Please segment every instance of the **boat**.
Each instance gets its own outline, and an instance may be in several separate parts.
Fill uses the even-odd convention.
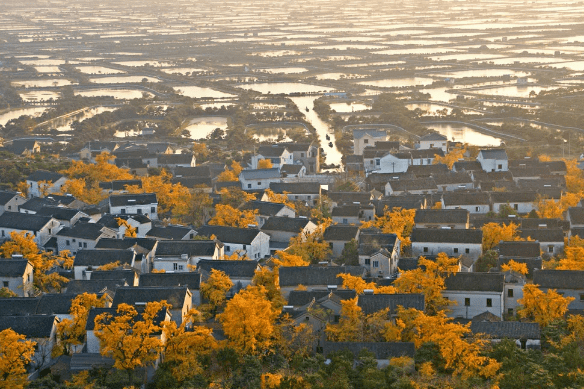
[[[331,147],[333,147],[333,142],[329,142],[329,147],[333,148]]]
[[[330,137],[327,133],[325,136],[327,141],[328,139],[330,142]]]
[[[310,111],[308,107],[305,108],[307,113],[308,112]]]

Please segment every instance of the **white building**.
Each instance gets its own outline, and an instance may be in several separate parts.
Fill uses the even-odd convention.
[[[484,149],[480,150],[476,160],[480,162],[483,170],[486,172],[501,171],[508,171],[509,167],[508,164],[508,158],[505,149]]]
[[[489,312],[502,319],[504,312],[504,300],[503,296],[504,288],[504,275],[501,273],[455,273],[446,277],[445,282],[446,289],[442,291],[442,296],[450,301],[457,302],[448,307],[450,312],[447,314],[451,317],[470,319],[485,312]]]
[[[448,138],[438,133],[432,133],[424,136],[420,138],[419,143],[419,149],[425,149],[438,148],[442,149],[444,153],[448,153]]]
[[[269,169],[264,169],[242,170],[239,176],[239,180],[241,183],[243,190],[264,190],[269,188],[271,183],[280,182],[281,176],[280,172],[278,168],[273,168]]]
[[[354,155],[363,155],[363,150],[367,147],[374,147],[377,141],[387,141],[387,133],[385,130],[367,129],[359,129],[357,130],[353,130],[354,148]]]
[[[414,257],[423,256],[434,256],[440,253],[444,253],[451,257],[458,257],[463,256],[471,259],[475,262],[482,254],[482,230],[476,229],[463,230],[459,229],[432,229],[414,228],[410,237],[412,244],[412,253]]]
[[[109,202],[110,214],[143,214],[147,216],[152,220],[158,220],[158,203],[156,194],[152,193],[143,193],[141,194],[127,194],[113,195],[109,197]]]

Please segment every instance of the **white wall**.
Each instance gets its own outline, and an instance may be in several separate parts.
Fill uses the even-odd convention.
[[[425,242],[412,242],[412,253],[414,257],[429,255],[436,255],[442,252],[446,253],[449,257],[457,257],[463,255],[472,259],[475,261],[482,255],[482,244],[459,243]],[[458,248],[458,252],[454,251]],[[470,252],[466,252],[467,248]]]
[[[471,319],[475,316],[488,311],[499,317],[503,318],[503,311],[504,307],[503,300],[503,294],[495,291],[490,292],[488,291],[477,292],[473,291],[456,291],[442,290],[442,296],[449,299],[451,301],[456,301],[457,304],[449,306],[450,312],[447,313],[449,317],[459,317]],[[470,305],[465,307],[465,299],[470,297]],[[487,299],[491,299],[492,305],[491,307],[487,307]]]

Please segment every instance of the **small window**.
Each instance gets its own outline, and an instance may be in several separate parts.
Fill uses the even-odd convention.
[[[488,307],[492,307],[492,299],[488,298],[487,300],[486,298],[486,306]]]
[[[5,237],[5,232],[3,229],[1,232],[1,236],[4,237]]]
[[[252,185],[250,184],[248,184],[248,189],[251,189]]]
[[[178,264],[177,263],[173,263],[173,270],[178,270]]]
[[[79,242],[78,244],[79,248],[82,248],[82,242]]]
[[[7,281],[3,281],[3,287],[8,288],[9,286],[9,282]]]
[[[305,319],[305,321],[309,321],[309,316],[306,316]]]
[[[11,206],[10,205],[7,207],[9,211],[10,209],[11,211]]]
[[[466,306],[470,306],[470,298],[465,298],[465,302],[464,305]]]
[[[87,244],[85,241],[83,244],[84,249],[85,248],[87,248]]]
[[[296,194],[295,199],[298,200],[299,196],[298,197]]]
[[[184,266],[183,265],[179,265],[178,268],[178,270],[183,270],[184,268]]]
[[[424,247],[423,250],[424,253],[427,253],[429,251],[428,247]]]
[[[126,209],[122,208],[121,210],[121,214],[126,214]]]
[[[497,165],[499,170],[502,170],[502,164],[499,164]]]
[[[343,224],[348,224],[348,219],[344,218],[343,219]]]
[[[518,210],[518,204],[514,204],[514,210]]]
[[[70,246],[70,240],[66,240],[66,245],[69,246]]]
[[[151,213],[156,213],[156,207],[151,207]]]
[[[140,208],[137,209],[137,214],[142,214],[143,210]]]
[[[190,239],[194,239],[194,233],[190,233]]]
[[[554,251],[554,247],[553,245],[549,245],[548,248],[548,253],[553,253]]]
[[[364,144],[368,144],[369,142],[369,140],[368,139],[364,139]]]
[[[475,207],[475,211],[478,212],[479,212],[480,208],[481,207],[476,206],[478,207]]]
[[[230,250],[230,246],[229,245],[225,245],[224,248],[225,251],[229,252]]]
[[[581,302],[583,302],[584,300],[584,294],[580,294],[579,297]]]
[[[470,253],[470,249],[468,248],[466,248],[465,251],[466,254],[469,254]]]
[[[76,241],[76,239],[72,239],[72,242],[75,243]]]
[[[365,265],[370,265],[370,258],[366,258],[365,261]],[[580,296],[584,296],[584,295],[582,295]]]
[[[508,289],[508,297],[514,297],[514,290],[512,289]]]
[[[373,266],[374,268],[378,268],[379,266],[379,261],[373,261]]]
[[[512,308],[508,308],[508,312],[507,312],[509,316],[513,316],[514,314],[514,312]]]
[[[453,248],[453,250],[454,254],[458,254],[459,253],[459,249],[457,248]]]
[[[257,185],[260,186],[261,184],[261,182],[257,182]]]
[[[301,153],[301,158],[304,158],[305,157],[305,153]]]

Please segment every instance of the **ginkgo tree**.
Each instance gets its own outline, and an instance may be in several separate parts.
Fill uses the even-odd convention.
[[[23,389],[27,386],[28,382],[27,366],[31,362],[35,352],[36,342],[25,340],[25,336],[17,333],[10,328],[0,332],[0,389]]]
[[[215,312],[218,308],[222,307],[226,299],[226,295],[233,286],[233,283],[227,275],[223,271],[212,269],[209,277],[206,281],[201,283],[200,288],[201,297],[208,301],[212,311]]]
[[[242,210],[234,208],[229,205],[217,204],[215,208],[215,216],[209,220],[209,225],[228,226],[232,227],[247,228],[249,225],[256,224],[256,216],[259,210]]]
[[[498,245],[500,241],[517,241],[524,240],[519,236],[519,232],[518,225],[514,223],[502,224],[493,222],[487,223],[482,227],[483,239],[482,243],[484,251],[490,250],[494,247]]]
[[[306,262],[313,264],[326,260],[332,252],[331,248],[328,242],[324,241],[323,237],[325,229],[330,225],[330,220],[328,220],[323,223],[319,224],[312,232],[306,231],[300,233],[290,239],[290,243],[287,252],[292,255],[301,257]]]
[[[556,290],[549,289],[544,293],[537,285],[531,284],[526,284],[523,288],[523,298],[517,301],[522,307],[517,312],[518,316],[531,319],[544,327],[555,320],[563,318],[568,310],[568,306],[575,299],[572,297],[565,297],[559,294]]]
[[[341,301],[341,312],[339,322],[335,324],[328,323],[325,330],[328,340],[336,342],[378,342],[383,341],[386,323],[389,321],[389,310],[388,308],[366,315],[362,311],[361,307],[357,306],[358,297]]]
[[[467,150],[466,145],[458,145],[453,148],[446,154],[442,156],[436,154],[432,164],[446,164],[450,170],[454,164],[460,160],[464,159],[464,155]]]
[[[401,247],[402,253],[406,247],[411,246],[410,236],[414,226],[415,209],[404,209],[399,207],[395,207],[390,210],[386,205],[383,216],[376,216],[374,221],[363,222],[361,226],[362,229],[376,227],[380,229],[383,234],[396,234],[401,242]]]

